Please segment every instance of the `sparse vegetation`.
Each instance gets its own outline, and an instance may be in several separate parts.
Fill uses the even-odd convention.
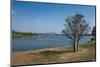
[[[12,62],[13,60],[13,65],[18,65],[22,64],[20,65],[25,64],[23,65],[30,64],[42,64],[55,63],[70,62],[86,61],[95,61],[96,59],[96,53],[95,48],[96,46],[95,41],[91,41],[80,45],[80,47],[79,51],[75,53],[75,51],[74,53],[72,47],[62,47],[54,48],[42,49],[33,51],[25,52],[21,52],[13,53],[12,57],[13,56]]]

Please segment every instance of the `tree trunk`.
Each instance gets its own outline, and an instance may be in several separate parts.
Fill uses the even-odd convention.
[[[76,46],[77,44],[77,52],[79,49],[79,41],[78,39]]]
[[[74,40],[73,47],[73,51],[76,52],[77,52],[76,45],[75,41]]]

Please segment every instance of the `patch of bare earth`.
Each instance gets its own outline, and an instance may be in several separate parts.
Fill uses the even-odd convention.
[[[32,64],[33,61],[39,59],[39,56],[34,54],[28,53],[13,53],[12,56],[12,65],[19,65]]]

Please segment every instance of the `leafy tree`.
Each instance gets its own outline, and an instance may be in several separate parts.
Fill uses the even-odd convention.
[[[95,40],[96,38],[96,26],[94,26],[92,32],[93,39],[92,37],[91,40]]]
[[[84,15],[80,14],[76,13],[78,14],[72,15],[74,16],[68,17],[65,21],[67,22],[64,24],[65,28],[62,32],[66,35],[65,36],[71,40],[73,44],[73,48],[76,53],[79,49],[79,42],[80,40],[83,36],[83,34],[87,34],[89,31],[89,27],[90,29],[89,25],[84,18]]]

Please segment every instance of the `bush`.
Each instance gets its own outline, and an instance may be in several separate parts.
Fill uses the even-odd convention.
[[[92,38],[91,37],[91,41],[94,41],[96,39]]]

